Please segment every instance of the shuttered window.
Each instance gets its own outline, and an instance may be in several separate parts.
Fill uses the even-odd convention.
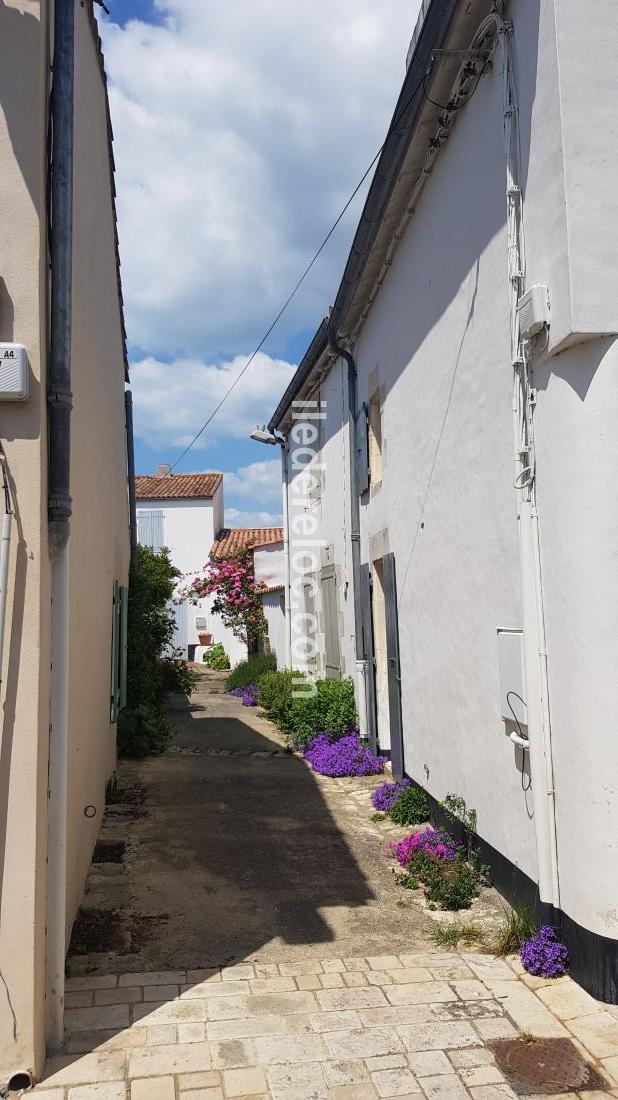
[[[164,545],[164,514],[162,510],[141,510],[137,512],[138,534],[138,541],[140,545],[147,546],[156,551],[161,550]]]
[[[127,696],[127,633],[128,611],[128,589],[115,581],[113,586],[112,609],[112,634],[111,657],[110,690],[110,722],[116,722],[120,711],[126,706]]]
[[[357,487],[358,494],[362,496],[369,488],[370,475],[369,470],[368,412],[368,406],[363,403],[357,415],[356,432],[356,465]]]
[[[334,563],[323,568],[320,574],[324,623],[325,653],[325,671],[327,678],[341,679],[340,641],[339,636],[339,621],[337,603],[336,571]]]

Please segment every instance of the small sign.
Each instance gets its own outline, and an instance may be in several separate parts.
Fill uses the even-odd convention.
[[[207,630],[208,624],[206,617],[200,616],[196,616],[195,622],[195,626],[197,631]]]

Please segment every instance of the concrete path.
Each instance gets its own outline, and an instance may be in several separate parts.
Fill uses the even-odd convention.
[[[302,760],[288,753],[270,724],[232,699],[212,694],[204,681],[188,708],[174,711],[178,734],[174,748],[163,756],[121,766],[121,779],[132,800],[109,808],[68,968],[65,1052],[51,1062],[35,1093],[52,1100],[220,1100],[224,1097],[269,1097],[273,1100],[364,1100],[393,1096],[448,1100],[496,1100],[515,1095],[498,1065],[502,1044],[524,1033],[526,1049],[548,1055],[530,1040],[574,1041],[581,1074],[570,1087],[528,1088],[527,1094],[618,1095],[618,1019],[567,979],[551,983],[529,978],[514,960],[505,962],[483,952],[439,952],[430,937],[435,922],[416,897],[399,889],[383,852],[388,826],[370,821],[369,793],[378,780],[325,780],[313,775]],[[496,904],[490,890],[475,905],[473,920],[489,927],[495,920]],[[123,861],[110,864],[104,857],[124,847]],[[581,1071],[581,1055],[591,1069]]]

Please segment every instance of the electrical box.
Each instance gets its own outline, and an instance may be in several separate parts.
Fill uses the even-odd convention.
[[[206,617],[200,616],[196,616],[195,621],[195,627],[197,631],[207,631],[208,627],[208,621]]]
[[[547,286],[535,283],[527,292],[522,295],[517,304],[517,311],[519,326],[520,339],[529,339],[541,331],[544,327],[549,325],[549,294]]]
[[[523,632],[518,630],[499,629],[497,633],[501,705],[501,712],[503,719],[512,722],[518,721],[521,726],[527,726],[527,708],[525,702],[525,668],[523,646]]]
[[[24,345],[12,343],[0,343],[0,401],[22,401],[28,397],[29,385],[29,374],[27,353]]]

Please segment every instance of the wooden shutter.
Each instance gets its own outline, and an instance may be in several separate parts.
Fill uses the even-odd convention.
[[[370,481],[368,431],[368,404],[363,403],[357,415],[356,422],[356,470],[358,495],[362,495],[368,491]]]
[[[331,564],[323,568],[320,574],[324,620],[325,650],[325,670],[327,678],[341,679],[341,667],[339,629],[337,602],[336,574],[335,565]]]
[[[404,775],[403,727],[402,722],[401,687],[401,678],[395,558],[392,552],[383,557],[383,575],[386,621],[389,709],[391,748],[391,761],[393,776],[398,779]]]
[[[161,550],[164,544],[164,515],[163,511],[155,510],[142,510],[137,513],[138,525],[138,541],[141,545],[149,547],[156,551]]]
[[[360,582],[363,637],[363,650],[367,668],[365,684],[366,696],[367,726],[368,740],[373,751],[377,752],[378,745],[377,728],[376,693],[375,664],[373,633],[372,600],[372,581],[369,564],[364,562],[360,568]]]
[[[313,588],[314,582],[313,578],[303,584],[304,607],[306,615],[311,617],[311,625],[309,619],[305,619],[306,635],[311,641],[315,641],[315,609],[314,592]],[[307,669],[315,669],[317,665],[317,654],[306,657]]]
[[[110,687],[110,722],[116,722],[118,716],[120,697],[119,676],[120,614],[120,599],[118,582],[114,581],[113,588],[112,611],[112,633],[111,656]]]
[[[171,600],[166,607],[173,612],[174,618],[174,633],[171,640],[170,645],[171,650],[180,650],[185,661],[188,656],[188,603],[184,599],[180,604],[176,604]],[[207,621],[204,617],[203,622],[205,631],[207,628]],[[198,621],[196,617],[196,630],[198,626]]]
[[[127,698],[127,635],[128,613],[128,587],[119,585],[119,634],[118,657],[118,677],[119,699],[118,706],[120,711],[126,706]]]

